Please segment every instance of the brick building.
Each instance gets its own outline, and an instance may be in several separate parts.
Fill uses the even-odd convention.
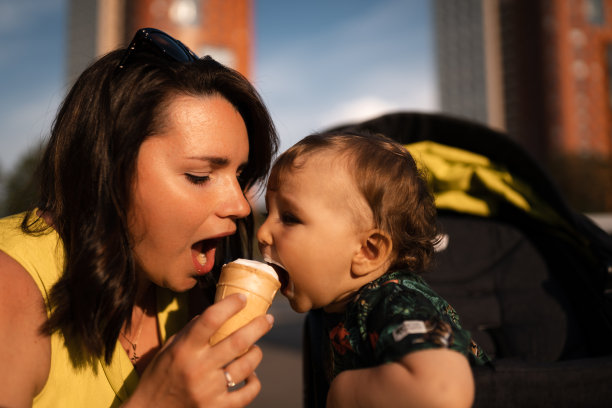
[[[253,29],[253,7],[252,0],[69,0],[68,77],[72,79],[81,72],[92,59],[120,46],[125,46],[139,27],[154,27],[162,30],[179,39],[201,56],[210,55],[219,61],[234,68],[249,77],[252,69]]]
[[[612,0],[434,0],[441,108],[445,112],[473,119],[504,130],[551,171],[564,191],[574,198],[590,196],[589,201],[596,202],[594,209],[612,211],[612,47]],[[577,203],[587,209],[591,204]]]

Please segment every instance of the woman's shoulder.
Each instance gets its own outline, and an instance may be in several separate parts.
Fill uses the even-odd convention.
[[[23,266],[4,252],[0,251],[0,406],[24,406],[31,405],[33,397],[42,389],[47,379],[50,367],[51,346],[49,337],[40,333],[40,328],[47,318],[45,305],[42,294],[31,275],[25,270]]]
[[[34,279],[41,293],[46,294],[57,280],[63,267],[64,256],[62,243],[54,229],[48,226],[42,218],[32,217],[31,232],[25,232],[21,225],[26,213],[22,213],[0,219],[0,250],[22,266]]]

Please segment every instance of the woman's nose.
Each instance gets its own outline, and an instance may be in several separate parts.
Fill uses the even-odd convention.
[[[226,187],[226,197],[220,209],[220,216],[224,217],[239,218],[245,218],[251,211],[251,207],[237,179],[232,180]]]

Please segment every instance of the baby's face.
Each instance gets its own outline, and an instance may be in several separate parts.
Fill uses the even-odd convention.
[[[359,287],[351,277],[351,267],[353,258],[360,250],[366,216],[372,217],[364,198],[359,194],[349,173],[332,157],[319,157],[310,158],[302,168],[295,170],[285,178],[277,190],[266,192],[266,202],[269,215],[257,233],[261,251],[267,261],[280,265],[285,271],[280,271],[282,286],[281,291],[289,300],[293,309],[298,312],[305,312],[311,309],[323,307],[328,311],[341,311],[346,302]]]

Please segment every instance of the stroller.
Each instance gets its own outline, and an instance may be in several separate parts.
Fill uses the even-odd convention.
[[[442,238],[436,254],[434,268],[424,275],[425,280],[458,311],[462,324],[493,360],[492,367],[473,367],[476,388],[475,407],[583,407],[610,406],[612,400],[612,238],[587,218],[569,207],[548,176],[526,152],[506,135],[475,123],[438,114],[397,112],[359,123],[343,125],[330,130],[359,129],[382,133],[405,145],[424,169],[435,195]],[[323,341],[320,309],[307,314],[304,325],[303,375],[306,407],[324,407],[328,386],[323,379],[321,346]]]

